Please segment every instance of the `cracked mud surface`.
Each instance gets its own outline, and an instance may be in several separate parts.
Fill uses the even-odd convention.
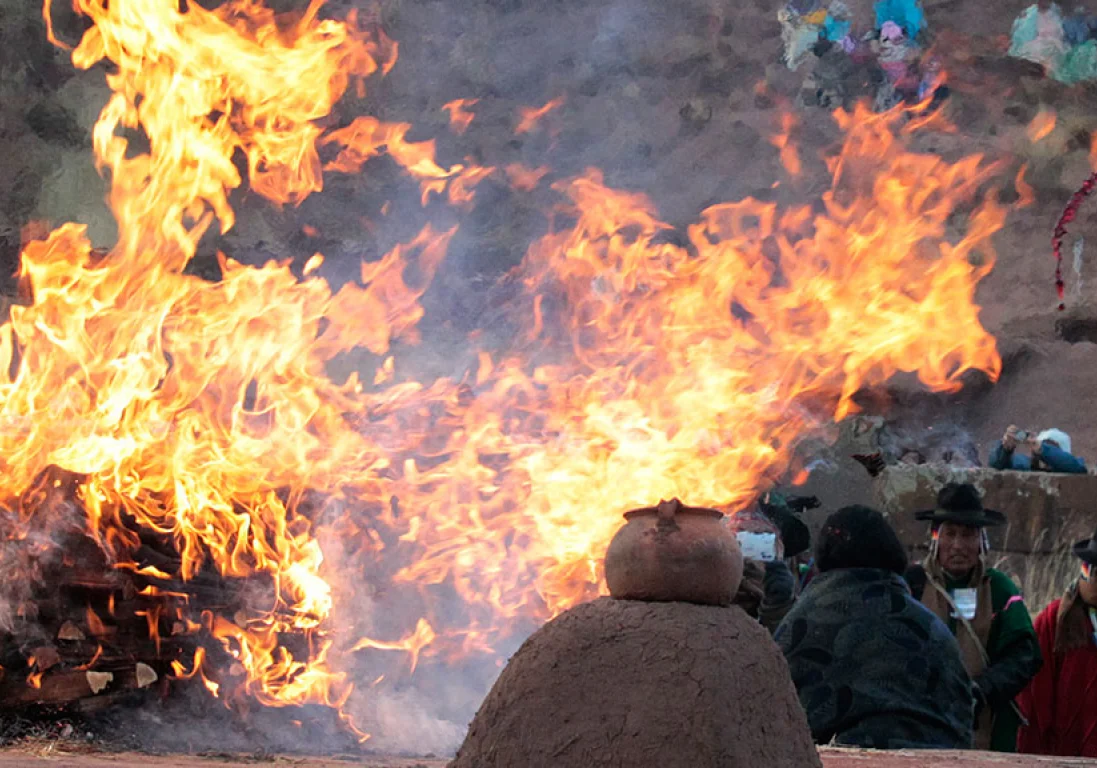
[[[603,598],[569,610],[531,636],[511,660],[477,714],[452,768],[647,766],[669,768],[821,766],[782,656],[766,631],[737,607],[722,608],[676,603],[649,603]]]

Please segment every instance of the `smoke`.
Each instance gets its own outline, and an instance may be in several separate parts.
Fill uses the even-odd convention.
[[[444,720],[431,714],[437,705],[430,693],[425,691],[412,691],[385,693],[373,704],[374,720],[378,734],[374,744],[377,749],[398,754],[452,754],[463,738],[467,726],[460,723]],[[483,693],[474,689],[469,703],[475,707]],[[451,691],[452,682],[442,690]]]
[[[83,534],[84,514],[72,500],[73,485],[71,479],[48,469],[24,496],[19,507],[0,506],[0,528],[4,533],[0,543],[0,632],[18,634],[20,642],[36,639],[46,639],[36,621],[37,609],[34,599],[47,586],[46,575],[55,573],[58,568],[71,562],[75,558],[79,543],[87,541]]]
[[[917,418],[887,421],[878,433],[879,448],[889,463],[941,463],[957,467],[977,467],[982,465],[977,443],[968,430],[952,422],[942,421],[926,424]]]

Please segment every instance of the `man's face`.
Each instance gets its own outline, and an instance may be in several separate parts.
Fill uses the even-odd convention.
[[[971,571],[978,563],[981,544],[981,528],[949,522],[943,522],[938,529],[938,560],[941,566],[946,572],[955,577],[962,577]]]

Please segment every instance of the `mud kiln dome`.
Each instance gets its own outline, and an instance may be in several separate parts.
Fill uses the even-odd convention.
[[[474,719],[451,768],[780,768],[808,768],[821,765],[782,655],[766,631],[739,608],[673,602],[643,602],[604,598],[572,608],[544,626],[527,640],[507,665]]]

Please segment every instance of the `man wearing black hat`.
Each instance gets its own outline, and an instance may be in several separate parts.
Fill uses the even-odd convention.
[[[1019,731],[1018,752],[1075,757],[1097,757],[1097,667],[1097,533],[1092,538],[1076,543],[1072,552],[1081,562],[1079,575],[1062,598],[1049,604],[1036,619],[1035,627],[1046,663],[1018,698],[1018,703],[1027,722]]]
[[[968,672],[972,679],[976,701],[975,748],[1006,752],[1016,751],[1017,728],[1021,721],[1014,699],[1039,670],[1042,663],[1039,642],[1017,586],[1003,573],[986,565],[987,543],[984,528],[1005,523],[1002,513],[984,508],[978,491],[970,484],[949,483],[939,491],[936,508],[918,513],[915,518],[932,523],[932,541],[926,562],[907,571],[907,580],[915,596],[949,626],[959,643]]]

